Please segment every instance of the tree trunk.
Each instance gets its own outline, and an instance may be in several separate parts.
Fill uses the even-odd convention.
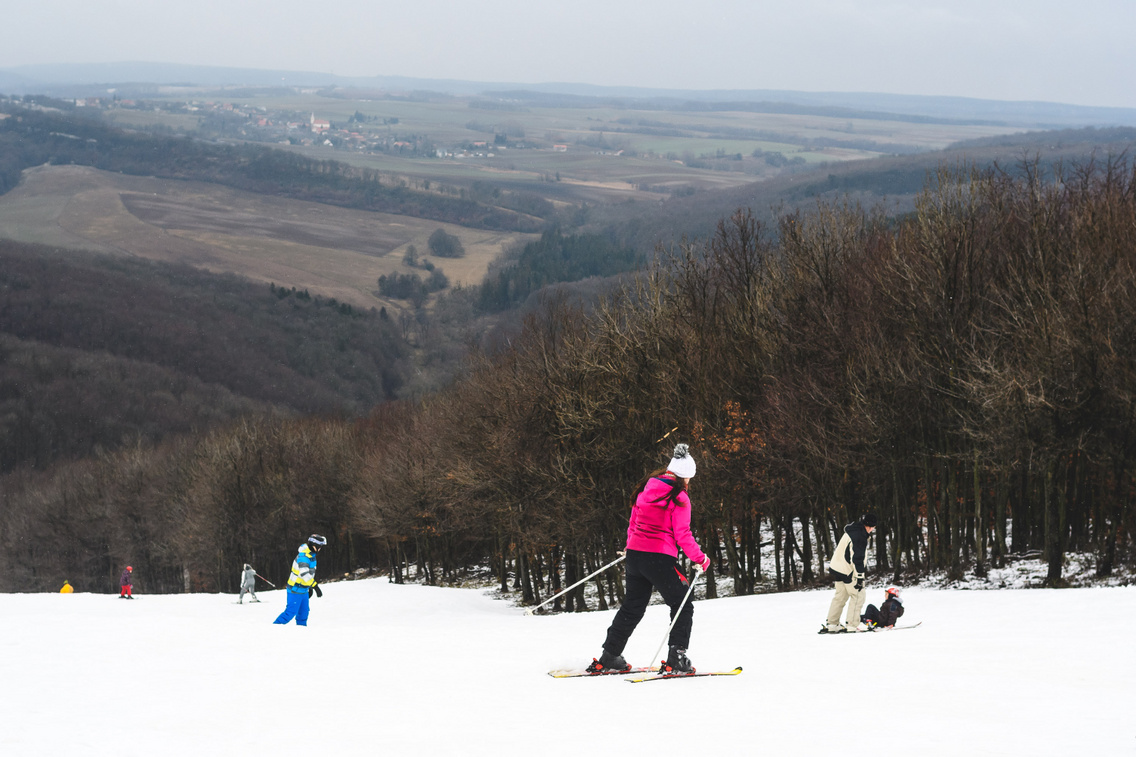
[[[1011,516],[1012,526],[1010,551],[1015,554],[1020,554],[1029,550],[1032,538],[1031,533],[1030,513],[1031,509],[1028,505],[1028,468],[1024,466],[1018,473],[1019,477],[1016,500],[1011,503]]]
[[[523,551],[519,551],[518,558],[520,569],[522,588],[522,603],[526,605],[536,604],[537,602],[532,583],[530,574],[528,557]]]
[[[973,482],[974,494],[974,532],[975,564],[975,574],[980,577],[986,577],[986,528],[982,506],[981,478],[979,467],[979,453],[976,449],[974,456]]]
[[[564,580],[566,585],[570,586],[578,580],[575,561],[570,553],[565,552],[564,562],[565,564],[565,576]],[[577,592],[571,591],[565,594],[564,601],[564,608],[565,612],[575,612],[575,599]]]
[[[1048,570],[1044,585],[1048,587],[1056,587],[1060,585],[1064,557],[1061,542],[1061,530],[1064,524],[1064,497],[1055,482],[1057,461],[1053,461],[1047,468],[1044,483],[1044,525],[1045,541],[1044,556],[1048,566]]]
[[[946,560],[948,577],[955,580],[962,579],[962,570],[960,562],[961,547],[960,524],[955,468],[954,464],[949,460],[944,460],[943,467],[942,498],[947,519],[947,526],[946,530],[948,555]]]
[[[782,562],[781,558],[782,538],[782,530],[778,521],[771,517],[771,523],[774,533],[774,539],[775,547],[774,551],[775,563],[775,582],[778,589],[782,591],[787,588],[783,582],[782,575]]]
[[[550,560],[550,592],[554,595],[558,595],[562,588],[560,576],[561,550],[557,544],[552,547],[552,554]],[[559,597],[553,601],[552,611],[557,612],[561,611],[561,598]]]
[[[894,531],[892,537],[892,543],[893,583],[898,583],[901,567],[901,556],[905,540],[906,524],[903,519],[900,507],[900,490],[897,471],[894,462],[892,468],[892,494]]]
[[[929,571],[940,567],[941,561],[941,549],[939,545],[940,533],[936,499],[936,492],[931,461],[928,457],[924,456],[923,461],[924,491],[926,530],[926,537],[927,541],[925,552],[927,560],[927,567]]]
[[[609,609],[604,589],[602,573],[593,578],[597,589],[598,603],[598,610],[603,611]],[[590,573],[595,571],[599,566],[598,562],[592,562],[586,566],[586,570]]]
[[[812,542],[809,533],[809,519],[806,513],[800,519],[802,530],[802,579],[805,584],[811,584],[815,577],[812,562],[813,557]]]
[[[797,546],[797,542],[793,522],[793,517],[786,514],[784,534],[785,538],[784,551],[786,568],[786,581],[789,588],[798,584],[799,580],[794,554]]]
[[[996,481],[994,509],[994,530],[993,559],[995,567],[1003,567],[1006,550],[1006,522],[1009,491],[1009,482],[1004,474],[997,477]]]
[[[827,568],[827,563],[831,558],[834,547],[827,529],[825,519],[818,506],[814,511],[814,531],[816,535],[818,550],[818,574],[823,580],[827,578],[828,573]]]

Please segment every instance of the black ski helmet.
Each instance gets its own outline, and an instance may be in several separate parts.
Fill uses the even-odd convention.
[[[324,536],[317,534],[312,534],[307,541],[308,544],[318,549],[321,548],[327,544],[327,540]]]

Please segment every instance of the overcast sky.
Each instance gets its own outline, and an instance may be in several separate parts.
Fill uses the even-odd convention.
[[[1136,0],[649,0],[333,0],[0,0],[0,69],[27,64],[143,61],[328,72],[343,75],[379,75],[527,83],[563,82],[684,89],[758,89],[946,95],[1005,100],[1036,100],[1084,105],[1136,107]]]

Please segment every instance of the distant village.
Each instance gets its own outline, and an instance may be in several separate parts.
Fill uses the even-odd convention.
[[[490,158],[508,149],[542,149],[563,152],[569,151],[569,144],[541,144],[495,133],[494,138],[450,145],[439,145],[429,138],[398,130],[399,119],[367,116],[357,111],[346,122],[335,122],[317,116],[314,112],[274,111],[269,109],[216,101],[192,101],[182,102],[124,99],[113,97],[88,97],[74,100],[76,107],[103,110],[133,110],[198,116],[197,132],[214,137],[295,145],[320,146],[365,152],[402,154],[411,157],[461,158]]]

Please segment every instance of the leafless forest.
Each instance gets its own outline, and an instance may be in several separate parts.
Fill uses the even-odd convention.
[[[1102,575],[1133,559],[1136,436],[1136,172],[1128,159],[1068,166],[1054,177],[1027,165],[1016,171],[941,171],[918,198],[915,211],[897,222],[870,208],[835,202],[783,216],[769,229],[743,209],[721,222],[714,237],[660,250],[655,265],[588,310],[551,297],[506,350],[474,356],[459,382],[420,401],[385,404],[362,421],[311,418],[243,421],[203,435],[128,449],[6,479],[0,514],[4,590],[52,588],[67,577],[81,590],[109,590],[120,565],[130,561],[142,591],[234,590],[240,562],[251,561],[270,578],[286,571],[298,534],[322,530],[332,540],[320,568],[335,573],[372,565],[403,581],[411,565],[431,583],[458,580],[473,568],[490,569],[502,588],[536,602],[622,549],[631,489],[679,441],[689,442],[700,466],[692,487],[696,536],[714,558],[709,591],[750,593],[764,575],[784,590],[818,581],[839,526],[865,510],[878,514],[875,560],[888,576],[983,568],[1023,552],[1041,550],[1049,562],[1048,584],[1061,585],[1063,556],[1071,550],[1094,552]],[[600,606],[619,599],[621,586],[614,570],[600,584]],[[774,540],[775,560],[759,561],[762,538]],[[583,594],[568,598],[563,609],[581,609]]]

